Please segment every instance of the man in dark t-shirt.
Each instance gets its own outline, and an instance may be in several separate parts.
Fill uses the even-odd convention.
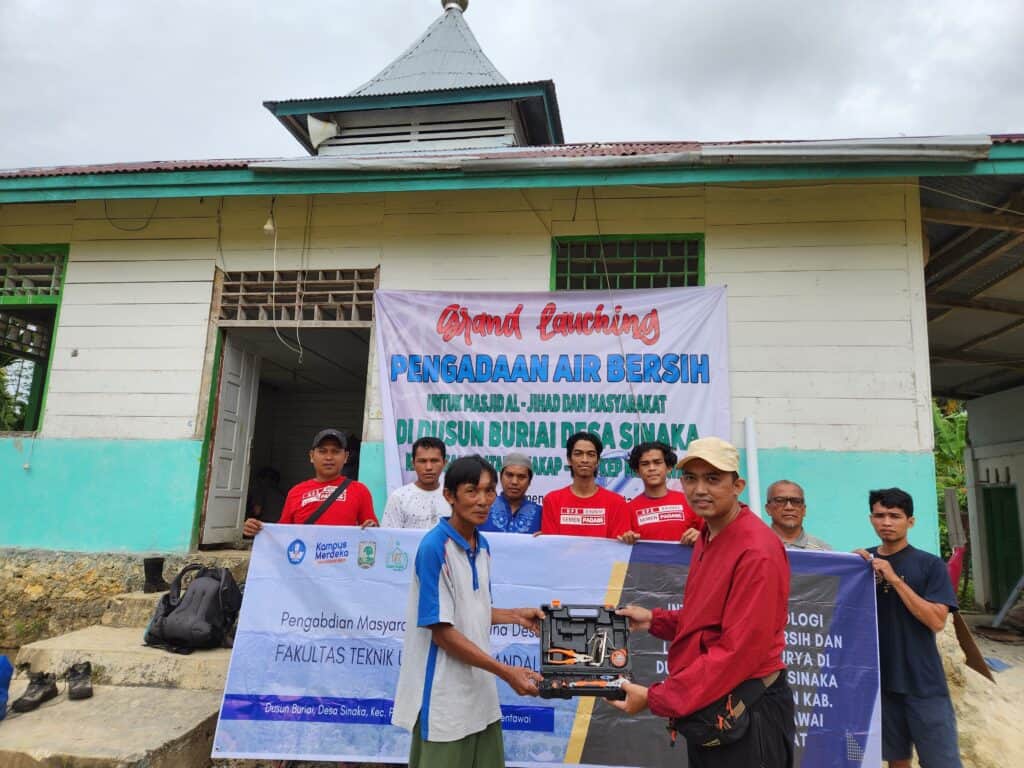
[[[879,546],[856,551],[872,564],[876,577],[880,672],[882,695],[882,751],[891,768],[909,768],[914,746],[922,768],[960,768],[960,761],[955,717],[935,636],[945,625],[949,612],[958,610],[957,600],[944,564],[938,557],[912,547],[906,537],[914,523],[913,501],[909,494],[897,488],[870,492],[870,521],[881,541]]]

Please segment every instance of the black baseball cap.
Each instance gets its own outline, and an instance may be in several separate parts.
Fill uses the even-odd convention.
[[[328,428],[320,431],[315,435],[312,445],[312,449],[317,448],[325,439],[334,439],[339,443],[342,449],[347,449],[348,443],[346,436],[339,430],[332,428]]]

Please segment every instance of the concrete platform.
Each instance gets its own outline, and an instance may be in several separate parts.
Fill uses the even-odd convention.
[[[164,650],[143,646],[141,628],[94,626],[29,644],[22,647],[17,657],[17,664],[29,663],[33,672],[44,671],[61,674],[74,663],[88,660],[93,664],[93,684],[121,686],[151,686],[223,693],[230,656],[230,649],[199,650],[189,655],[172,654]]]
[[[9,715],[0,725],[0,764],[6,768],[187,768],[204,768],[209,765],[217,713],[220,705],[220,694],[207,691],[172,690],[161,688],[94,686],[94,697],[81,701],[70,701],[60,683],[61,695],[29,713]],[[19,694],[25,685],[19,680]]]
[[[102,626],[145,628],[151,619],[158,603],[164,593],[133,592],[116,595],[108,599],[101,621]]]

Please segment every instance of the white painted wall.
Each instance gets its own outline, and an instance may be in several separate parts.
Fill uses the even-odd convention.
[[[1024,420],[1021,416],[1024,412],[1024,386],[969,401],[965,405],[969,415],[968,422],[969,439],[972,446],[976,447],[989,446],[1020,441],[1024,441]]]
[[[43,419],[44,437],[168,439],[195,437],[214,269],[217,201],[163,200],[158,201],[82,201],[74,205],[67,242],[71,244]]]
[[[707,284],[728,285],[733,408],[733,439],[742,440],[742,418],[756,416],[761,448],[787,447],[816,450],[929,451],[933,446],[923,272],[923,251],[917,189],[914,183],[883,182],[721,187],[707,188]]]
[[[742,445],[742,419],[749,414],[758,418],[760,448],[883,451],[929,451],[932,443],[921,229],[916,185],[911,181],[658,188],[635,187],[317,196],[277,199],[277,268],[380,267],[381,288],[441,290],[547,290],[549,283],[552,235],[705,233],[707,283],[728,285],[734,427],[732,438]],[[262,233],[271,203],[269,197],[209,200],[140,201],[85,202],[42,209],[31,206],[0,219],[2,242],[71,241],[71,258],[44,421],[45,435],[87,437],[192,437],[196,411],[206,403],[199,393],[214,265],[230,270],[272,268],[273,238]],[[365,437],[380,440],[379,402],[373,362]],[[311,221],[309,248],[302,247],[306,221]]]

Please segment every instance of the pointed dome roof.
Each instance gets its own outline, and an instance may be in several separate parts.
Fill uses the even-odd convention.
[[[508,82],[483,52],[463,16],[464,3],[444,2],[444,12],[407,50],[369,81],[351,92],[347,96],[368,96],[507,84]]]

